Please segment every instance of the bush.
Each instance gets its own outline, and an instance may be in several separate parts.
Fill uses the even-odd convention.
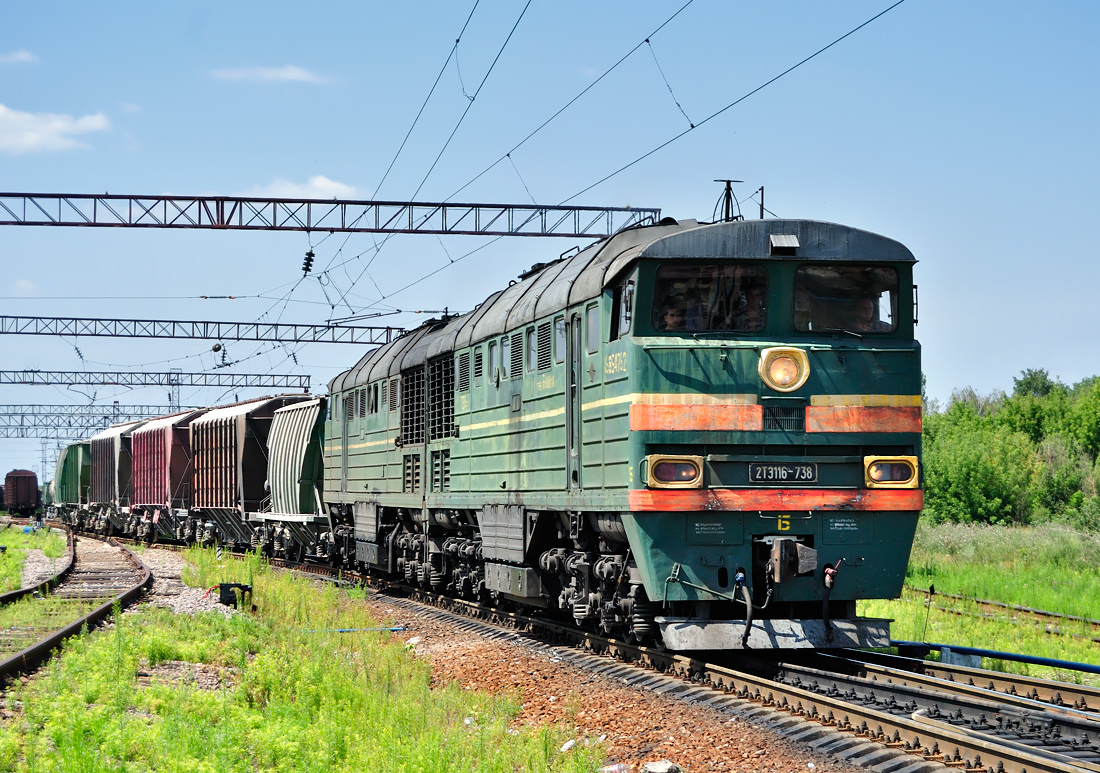
[[[926,511],[934,521],[976,522],[995,524],[1028,523],[1034,499],[1033,484],[1040,467],[1038,457],[1027,435],[1004,427],[995,427],[980,421],[965,422],[938,427],[935,438],[924,447]]]

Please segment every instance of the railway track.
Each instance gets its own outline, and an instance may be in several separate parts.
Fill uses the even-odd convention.
[[[0,679],[6,679],[36,668],[64,640],[101,621],[111,614],[115,606],[124,606],[139,597],[152,579],[150,572],[128,549],[110,540],[102,541],[84,536],[69,537],[73,558],[58,575],[37,586],[15,592],[0,609]]]
[[[451,626],[497,640],[522,641],[526,646],[552,648],[553,654],[588,670],[689,702],[719,708],[772,725],[788,739],[805,742],[851,762],[880,770],[929,771],[944,766],[976,773],[1064,773],[1084,771],[1100,773],[1100,690],[1012,675],[862,652],[846,652],[841,655],[778,653],[779,660],[760,657],[750,662],[712,663],[577,630],[569,626],[364,577],[332,567],[276,561],[274,566],[345,582],[363,581],[386,594],[387,604],[407,612],[438,617]]]
[[[1065,635],[1077,638],[1087,638],[1096,643],[1100,643],[1100,620],[1037,609],[994,601],[936,591],[930,595],[928,590],[906,585],[904,589],[905,596],[927,603],[936,596],[973,605],[974,609],[970,610],[933,604],[931,608],[952,614],[990,619],[1007,619],[1018,623],[1028,622],[1042,628],[1048,633],[1055,635]],[[1077,630],[1073,631],[1063,630],[1063,626],[1074,626]]]
[[[998,682],[1006,693],[914,673],[903,668],[812,654],[825,669],[802,664],[758,660],[753,671],[703,661],[577,631],[571,628],[418,591],[413,599],[387,597],[388,604],[423,613],[422,603],[429,603],[452,624],[494,638],[532,637],[541,646],[567,645],[554,653],[588,669],[688,701],[755,716],[775,726],[789,739],[806,741],[858,764],[900,768],[922,761],[971,771],[1016,773],[1100,771],[1100,723],[1095,713],[1065,706],[1067,690],[1050,694],[1050,702],[1041,701],[1055,683],[1044,686],[1044,693],[1032,681],[971,669]],[[1100,703],[1100,692],[1067,685],[1082,692],[1073,699],[1090,706]],[[1028,690],[1039,698],[1010,695]]]

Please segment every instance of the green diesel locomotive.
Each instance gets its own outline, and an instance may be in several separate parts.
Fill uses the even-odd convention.
[[[574,619],[579,626],[685,649],[886,646],[889,621],[857,618],[856,600],[899,596],[923,496],[920,482],[921,380],[910,250],[891,239],[835,224],[800,220],[737,221],[708,224],[667,219],[656,225],[627,230],[564,259],[536,266],[468,314],[433,321],[368,354],[331,383],[324,447],[323,503],[331,524],[332,551],[350,563],[464,597],[490,597]]]

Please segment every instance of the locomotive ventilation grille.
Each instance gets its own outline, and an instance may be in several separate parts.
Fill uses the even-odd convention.
[[[454,413],[455,363],[452,355],[448,355],[429,361],[428,386],[428,440],[432,441],[454,436]]]
[[[763,406],[763,430],[805,431],[805,408],[801,406],[793,407]]]
[[[418,491],[420,486],[420,455],[418,454],[404,456],[404,470],[403,493],[412,493]]]
[[[449,491],[450,487],[450,462],[448,450],[441,450],[432,452],[432,490],[436,492],[442,492]]]
[[[401,390],[401,406],[402,442],[406,445],[415,445],[423,443],[425,438],[424,405],[425,392],[424,375],[424,368],[422,366],[402,373]]]

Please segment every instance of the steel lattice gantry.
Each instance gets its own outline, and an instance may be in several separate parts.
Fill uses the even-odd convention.
[[[0,384],[29,385],[115,385],[131,387],[144,386],[174,386],[197,387],[295,389],[310,390],[310,375],[246,374],[211,372],[187,373],[173,371],[163,372],[92,372],[70,371],[16,370],[12,371],[0,371]]]
[[[149,405],[0,405],[0,438],[83,439],[113,424],[168,415],[178,410],[170,407]]]
[[[335,325],[315,325],[280,323],[254,323],[199,321],[78,318],[54,318],[23,316],[0,316],[0,334],[39,335],[132,338],[161,338],[280,342],[285,343],[334,343],[380,345],[388,343],[404,331],[400,328]]]
[[[304,199],[23,193],[0,193],[0,225],[175,228],[237,230],[277,230],[387,233],[457,234],[491,236],[550,236],[580,238],[601,238],[627,227],[660,221],[660,209],[492,204],[477,204]]]

